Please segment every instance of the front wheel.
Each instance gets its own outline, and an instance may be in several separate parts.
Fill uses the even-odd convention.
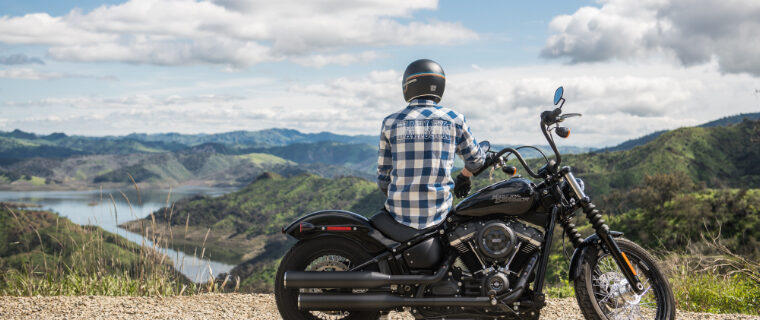
[[[373,258],[356,244],[348,239],[332,238],[320,238],[303,241],[296,244],[285,254],[279,266],[275,280],[275,298],[278,309],[284,320],[313,320],[320,319],[363,320],[379,319],[379,311],[370,312],[366,311],[331,311],[327,312],[298,310],[297,303],[298,294],[302,292],[315,293],[323,292],[323,289],[301,289],[285,288],[283,282],[284,273],[288,271],[346,271]],[[373,267],[363,269],[363,271],[378,271]],[[351,293],[352,289],[344,289]],[[338,289],[327,289],[333,291]]]
[[[675,302],[671,288],[666,278],[659,267],[654,257],[641,247],[626,239],[615,239],[619,247],[627,256],[639,277],[645,289],[642,294],[636,294],[632,289],[612,256],[597,246],[589,248],[586,252],[579,276],[574,283],[575,294],[581,310],[586,319],[613,320],[624,319],[628,320],[641,319],[671,320],[675,318]]]

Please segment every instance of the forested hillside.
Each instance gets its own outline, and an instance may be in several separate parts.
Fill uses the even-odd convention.
[[[577,174],[587,182],[590,193],[598,196],[608,194],[616,190],[625,190],[641,184],[645,176],[657,173],[683,173],[696,182],[704,184],[709,187],[733,187],[737,188],[760,187],[760,168],[757,164],[760,157],[760,121],[746,120],[736,125],[705,128],[699,127],[682,128],[665,133],[647,144],[629,150],[604,153],[594,153],[563,156],[563,164],[572,166]]]
[[[614,146],[603,148],[596,151],[600,152],[604,152],[628,150],[638,146],[643,145],[653,140],[669,130],[661,130],[643,136],[638,138],[628,140]],[[708,127],[725,126],[736,124],[741,122],[745,119],[752,120],[760,120],[760,112],[755,113],[744,113],[736,115],[724,117],[719,119],[708,122],[698,126],[706,128]]]

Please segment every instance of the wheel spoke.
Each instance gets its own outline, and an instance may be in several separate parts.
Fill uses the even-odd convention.
[[[592,269],[591,288],[594,297],[605,315],[610,319],[652,319],[658,307],[657,295],[655,296],[649,276],[641,270],[639,258],[635,254],[627,253],[642,283],[646,289],[639,295],[635,294],[615,261],[608,253],[599,257]]]

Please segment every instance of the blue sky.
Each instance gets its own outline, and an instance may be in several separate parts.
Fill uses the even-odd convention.
[[[308,132],[329,131],[347,134],[376,134],[383,116],[404,106],[399,81],[405,65],[418,58],[431,58],[442,64],[449,80],[442,104],[466,114],[477,138],[506,143],[539,143],[543,140],[535,125],[539,112],[549,107],[554,87],[565,85],[568,109],[585,115],[571,124],[574,134],[568,144],[598,146],[609,145],[654,131],[697,124],[735,113],[760,111],[760,99],[755,89],[760,88],[760,49],[755,36],[760,29],[760,4],[753,0],[728,2],[671,0],[548,1],[544,2],[417,0],[395,1],[366,0],[356,1],[131,0],[127,1],[77,1],[76,7],[65,1],[0,1],[0,131],[19,129],[40,133],[63,132],[70,134],[99,135],[166,132],[205,133],[285,127]]]

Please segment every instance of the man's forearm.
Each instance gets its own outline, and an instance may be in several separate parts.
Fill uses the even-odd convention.
[[[466,177],[470,177],[474,175],[468,170],[469,169],[464,168],[461,170],[461,174]]]

